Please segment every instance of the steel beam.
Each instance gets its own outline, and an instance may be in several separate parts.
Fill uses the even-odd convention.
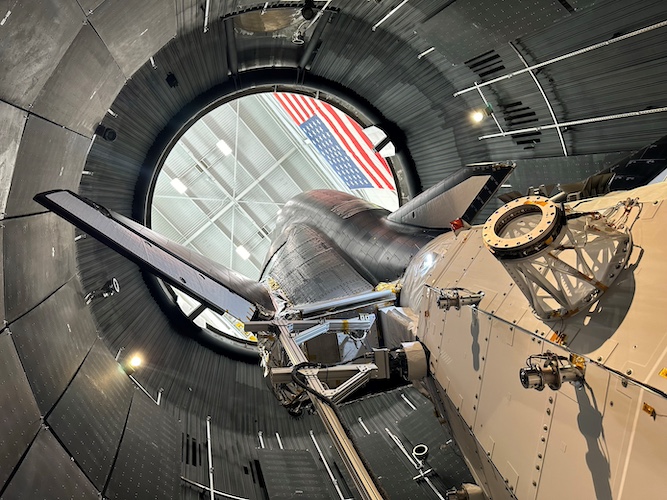
[[[653,30],[667,26],[667,20],[662,21],[645,27],[590,46],[571,52],[525,68],[490,80],[456,92],[452,95],[456,97],[468,92],[473,91],[477,88],[487,86],[498,82],[545,66],[601,48]]]
[[[328,384],[330,380],[334,382],[341,380],[346,381],[361,373],[370,372],[369,376],[372,377],[377,374],[377,366],[372,363],[366,363],[362,364],[347,364],[325,368],[311,368],[303,369],[303,374],[310,370],[322,381]],[[293,371],[293,367],[279,367],[271,368],[270,372],[271,382],[274,384],[279,384],[290,383],[292,380],[291,376]]]
[[[310,398],[317,412],[320,417],[352,479],[363,500],[381,500],[382,496],[365,466],[352,442],[346,433],[334,410],[315,396],[309,393]],[[287,326],[289,322],[275,322],[280,332],[279,339],[293,365],[308,361],[305,355],[294,341]],[[315,392],[323,394],[326,389],[316,375],[307,375],[306,380],[307,385]]]
[[[230,202],[209,218],[204,225],[199,228],[191,235],[187,239],[183,244],[187,245],[194,240],[232,208],[236,206],[252,221],[259,230],[261,229],[251,216],[247,214],[244,208],[240,206],[239,201],[245,196],[260,182],[276,169],[282,165],[280,164],[296,151],[295,147],[291,149],[280,158],[249,186],[236,196],[235,200],[208,169],[208,166],[197,160],[193,153],[186,146],[179,142],[188,155],[197,163],[204,172],[220,189],[224,193],[230,198]]]

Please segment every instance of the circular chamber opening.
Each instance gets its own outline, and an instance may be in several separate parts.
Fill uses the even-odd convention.
[[[260,278],[269,248],[277,214],[286,202],[301,192],[317,189],[331,189],[349,193],[390,210],[395,210],[399,205],[391,161],[396,149],[384,132],[376,127],[367,127],[328,102],[301,94],[281,92],[259,92],[223,102],[187,126],[162,156],[149,198],[147,222],[152,229],[224,266],[255,280]],[[241,321],[226,314],[219,316],[182,291],[173,289],[177,302],[184,314],[202,328],[246,343],[257,341],[253,335],[245,332]]]

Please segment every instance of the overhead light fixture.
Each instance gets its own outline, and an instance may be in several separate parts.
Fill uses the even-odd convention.
[[[481,111],[474,111],[471,116],[473,122],[477,123],[481,122],[485,118],[485,114]]]
[[[236,252],[243,260],[247,260],[250,256],[250,253],[244,246],[240,245],[236,247]]]
[[[429,54],[435,50],[435,47],[432,47],[418,54],[417,58],[420,59],[424,57]]]
[[[373,147],[382,157],[386,158],[394,156],[397,153],[394,145],[383,130],[374,125],[372,125],[363,129],[364,133],[372,143]]]
[[[8,10],[4,17],[0,21],[0,26],[2,26],[5,24],[12,12],[11,10]]]
[[[480,110],[476,110],[471,113],[471,118],[473,122],[478,123],[484,120],[487,116],[491,116],[494,112],[491,103],[486,103],[485,107]]]
[[[139,367],[142,363],[142,359],[137,353],[131,357],[125,358],[120,364],[120,365],[127,375],[132,375]]]
[[[206,0],[205,10],[204,25],[203,32],[206,33],[210,30],[208,26],[209,22],[210,8],[210,0]]]
[[[375,125],[371,125],[363,129],[364,133],[369,139],[374,147],[378,145],[382,142],[387,138],[387,134],[381,129]]]
[[[175,178],[171,180],[171,184],[174,189],[181,194],[184,194],[187,190],[187,188],[183,182],[179,179]]]
[[[403,0],[402,2],[395,7],[381,19],[374,25],[371,28],[373,32],[383,23],[392,16],[409,1],[407,0]]]
[[[216,144],[216,145],[220,151],[221,151],[224,156],[227,156],[232,153],[232,149],[224,140],[220,139]]]

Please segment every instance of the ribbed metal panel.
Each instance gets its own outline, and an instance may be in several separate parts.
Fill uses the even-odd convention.
[[[538,77],[554,102],[559,103],[560,112],[557,113],[561,122],[664,106],[664,96],[667,85],[664,78],[665,53],[656,48],[667,45],[667,28],[663,27],[545,67]],[[629,33],[667,19],[667,6],[664,2],[648,1],[629,9],[627,2],[613,1],[598,4],[565,22],[560,22],[543,32],[523,37],[520,44],[527,56],[528,63],[533,64]],[[568,132],[573,154],[588,154],[600,152],[626,151],[637,149],[659,137],[667,125],[667,116],[662,114],[578,126]]]
[[[333,21],[331,31],[336,33],[335,37],[325,38],[323,44],[328,49],[319,53],[312,67],[312,71],[355,90],[380,110],[387,119],[397,124],[406,135],[408,146],[424,189],[461,166],[458,162],[450,161],[449,154],[457,150],[446,151],[437,139],[449,126],[455,130],[459,154],[463,152],[463,162],[487,160],[483,145],[478,142],[471,129],[465,107],[453,101],[453,106],[445,107],[444,102],[452,101],[451,96],[456,90],[442,73],[426,59],[418,59],[416,51],[387,31],[379,29],[375,32],[370,31],[367,24],[340,13]],[[357,46],[364,46],[364,51],[352,51]],[[393,56],[388,60],[383,57],[388,52]]]
[[[138,390],[133,397],[125,429],[116,460],[115,466],[105,491],[105,497],[111,499],[119,499],[137,498],[158,500],[168,498],[177,498],[179,486],[178,439],[176,439],[178,430],[175,419]],[[157,442],[164,443],[162,448],[155,446]]]
[[[2,411],[3,433],[0,437],[0,442],[3,452],[0,456],[0,491],[4,489],[5,483],[19,463],[22,456],[27,450],[39,429],[40,412],[30,387],[28,379],[21,365],[21,361],[9,330],[3,329],[0,333],[0,372],[2,379],[0,402]]]
[[[99,499],[101,495],[67,452],[62,448],[52,432],[46,428],[40,428],[37,436],[12,480],[3,494],[3,498],[8,498],[20,500],[38,498],[79,498],[85,500]]]
[[[106,111],[106,106],[117,94],[126,80],[107,48],[89,24],[82,28],[34,103],[33,112],[52,121],[90,137],[94,131],[97,124]]]
[[[2,7],[2,17],[7,16],[7,9],[12,11],[3,24],[3,50],[1,56],[3,69],[0,75],[0,98],[4,101],[27,110],[33,103],[76,37],[83,24],[85,18],[76,0],[65,0],[56,4],[43,0],[34,0],[21,5],[14,4],[10,10],[7,4]],[[26,30],[25,26],[30,26],[31,30]]]
[[[75,189],[90,143],[90,139],[40,118],[31,115],[27,121],[15,162],[15,169],[5,211],[7,216],[12,217],[43,212],[43,208],[31,199],[34,195],[45,190],[54,188]],[[51,169],[42,172],[44,164],[50,165]],[[48,149],[42,146],[49,143]]]
[[[5,220],[3,232],[3,248],[5,318],[9,324],[31,310],[73,277],[76,257],[73,246],[74,228],[65,221],[50,213]]]
[[[153,54],[172,38],[176,35],[176,27],[174,6],[172,2],[165,3],[160,0],[146,0],[133,5],[132,8],[122,8],[123,3],[112,0],[107,0],[100,5],[90,16],[89,20],[123,72],[129,77]]]

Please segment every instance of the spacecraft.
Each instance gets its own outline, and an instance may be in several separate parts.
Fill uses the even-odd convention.
[[[332,190],[301,193],[283,208],[260,282],[254,282],[164,238],[148,228],[66,190],[37,194],[37,201],[175,287],[187,292],[214,310],[237,318],[258,337],[257,356],[279,404],[294,415],[311,408],[321,417],[361,498],[391,497],[360,454],[342,419],[338,406],[375,380],[408,380],[427,393],[461,451],[475,481],[441,493],[429,481],[428,449],[421,444],[403,452],[415,467],[415,480],[430,484],[436,498],[448,499],[653,498],[664,496],[667,400],[667,335],[660,309],[665,304],[667,265],[661,240],[667,215],[667,183],[646,184],[665,168],[664,141],[659,141],[622,162],[556,194],[544,187],[504,197],[505,203],[480,224],[472,224],[516,166],[510,161],[469,165],[391,213],[365,201]]]

